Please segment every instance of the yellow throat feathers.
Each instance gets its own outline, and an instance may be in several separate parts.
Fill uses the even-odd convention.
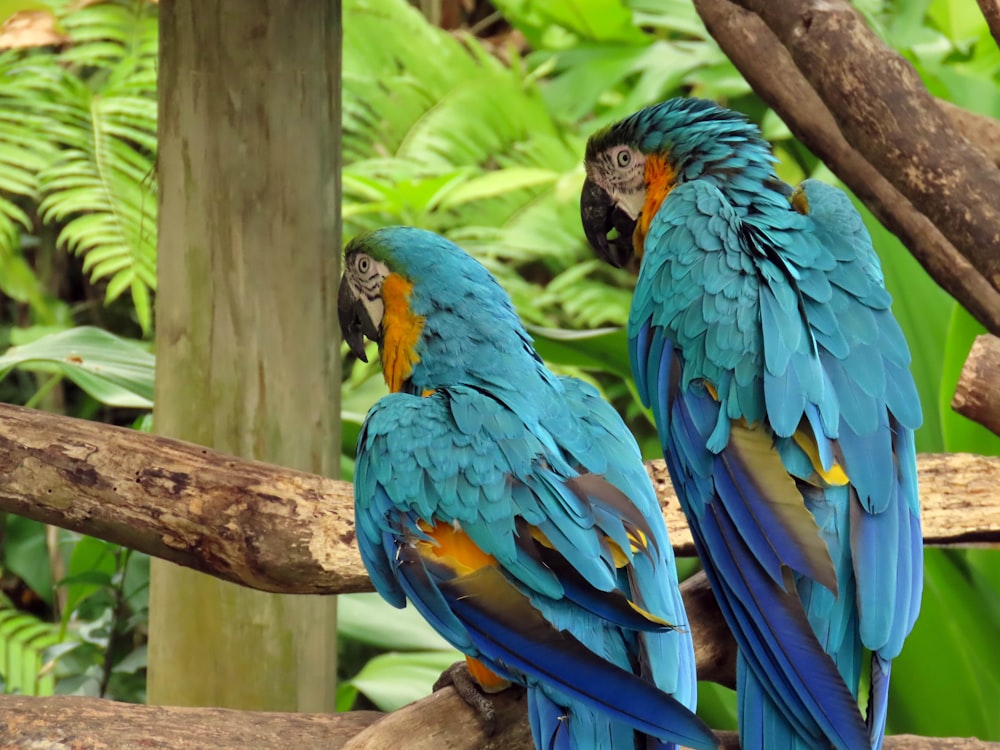
[[[637,256],[641,258],[643,254],[645,238],[653,218],[664,200],[675,185],[675,174],[672,168],[665,158],[657,154],[651,154],[646,158],[645,171],[646,197],[642,211],[633,234],[633,245]]]
[[[382,287],[384,314],[382,323],[383,335],[381,356],[385,381],[391,393],[399,392],[412,373],[414,366],[419,360],[416,350],[416,345],[422,331],[425,321],[423,317],[412,313],[409,306],[409,301],[413,285],[398,274],[392,273],[385,278]]]

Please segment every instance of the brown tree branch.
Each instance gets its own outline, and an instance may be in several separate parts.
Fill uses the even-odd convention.
[[[978,0],[978,4],[988,25],[988,27],[995,42],[1000,46],[1000,0]]]
[[[914,67],[872,33],[858,12],[845,0],[737,0],[738,4],[760,17],[778,38],[836,120],[846,139],[922,213],[926,216],[996,290],[1000,287],[1000,172],[957,132],[954,125],[927,91]]]
[[[695,6],[708,30],[758,94],[782,117],[796,137],[824,161],[890,231],[894,232],[929,273],[944,289],[961,302],[988,330],[1000,333],[1000,294],[946,238],[925,215],[919,211],[857,150],[844,138],[833,115],[797,68],[789,52],[759,17],[731,0],[695,0]],[[963,123],[963,132],[979,135],[987,144],[994,136],[1000,143],[1000,132],[953,106],[953,115]]]
[[[95,698],[60,696],[41,698],[2,694],[0,698],[0,748],[7,750],[69,750],[74,747],[95,750],[134,750],[138,748],[171,748],[175,750],[218,750],[222,748],[239,748],[247,750],[273,750],[277,748],[295,748],[299,750],[339,750],[352,737],[384,715],[374,711],[361,711],[336,714],[314,714],[233,710],[229,709],[149,706],[122,703]]]
[[[352,490],[348,483],[236,457],[188,443],[126,429],[0,403],[0,509],[112,541],[253,588],[287,593],[326,594],[371,590],[354,542]],[[1000,544],[1000,459],[961,454],[923,454],[919,457],[925,543],[942,546],[964,545],[971,541]],[[661,460],[648,463],[677,554],[693,556],[693,542]]]
[[[958,130],[968,142],[974,146],[996,166],[1000,168],[1000,122],[991,117],[967,110],[944,99],[936,98],[936,103],[948,116]]]
[[[0,746],[6,750],[69,750],[76,747],[97,750],[134,750],[138,748],[197,750],[294,748],[298,750],[383,750],[390,747],[411,750],[533,750],[522,691],[510,690],[494,697],[497,714],[496,731],[490,736],[470,709],[450,687],[388,715],[367,711],[330,714],[311,714],[134,705],[93,698],[58,696],[44,698],[0,695]],[[904,735],[886,737],[885,750],[998,750],[1000,744],[970,739],[929,738]],[[734,732],[718,733],[726,750],[738,748]]]
[[[990,335],[983,335],[976,338],[965,363],[951,405],[955,411],[981,424],[996,434],[1000,436],[1000,338]]]

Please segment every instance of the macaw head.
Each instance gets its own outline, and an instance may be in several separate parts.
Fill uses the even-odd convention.
[[[418,393],[443,386],[498,381],[525,367],[524,356],[538,359],[509,298],[485,267],[455,244],[433,232],[407,227],[390,227],[359,235],[347,245],[338,300],[338,312],[342,333],[352,352],[366,362],[365,337],[378,343],[385,379],[390,390]]]
[[[623,267],[635,255],[641,257],[646,235],[653,218],[670,191],[683,182],[703,178],[714,179],[721,184],[736,175],[751,172],[751,177],[763,181],[773,178],[769,145],[760,137],[759,130],[742,115],[723,108],[708,100],[675,98],[644,109],[592,135],[587,144],[585,159],[586,178],[581,197],[581,217],[588,241],[599,256],[616,267]]]

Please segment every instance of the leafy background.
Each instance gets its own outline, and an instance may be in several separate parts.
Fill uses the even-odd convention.
[[[632,279],[595,261],[583,242],[577,210],[584,139],[599,126],[663,97],[702,95],[747,113],[773,142],[781,176],[792,182],[811,176],[837,181],[757,98],[705,31],[688,0],[496,0],[494,5],[427,0],[417,9],[400,0],[344,0],[344,235],[384,224],[412,224],[444,233],[480,257],[508,289],[550,366],[595,382],[626,416],[649,459],[660,454],[652,426],[632,389],[620,327],[626,319]],[[152,300],[155,290],[157,5],[146,1],[0,0],[0,21],[21,13],[0,31],[0,362],[0,399],[86,418],[148,428],[154,366]],[[8,692],[104,695],[130,701],[144,700],[148,557],[99,541],[9,515],[0,519],[0,671]],[[1000,739],[1000,552],[972,549],[926,551],[927,580],[921,618],[894,670],[889,731]],[[859,205],[880,252],[897,314],[910,341],[925,418],[917,449],[999,454],[1000,440],[948,408],[962,362],[980,328]],[[974,111],[1000,118],[1000,55],[973,0],[866,1],[857,3],[881,35],[915,65],[933,93]],[[389,710],[422,695],[455,654],[409,609],[397,614],[372,594],[341,597],[341,708],[372,705]],[[377,367],[344,359],[344,476],[349,479],[357,430],[367,409],[384,391]],[[732,691],[705,683],[699,712],[716,728],[736,725]],[[696,569],[695,561],[680,561],[685,575]]]

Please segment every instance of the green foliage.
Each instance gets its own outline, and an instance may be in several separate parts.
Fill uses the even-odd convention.
[[[152,409],[154,370],[154,357],[143,344],[118,337],[102,329],[89,326],[81,326],[48,334],[27,343],[9,348],[0,358],[0,380],[16,368],[30,372],[45,373],[59,378],[66,377],[96,400],[106,405],[127,408]],[[38,332],[30,329],[22,331],[24,335]]]
[[[43,47],[0,51],[0,294],[0,399],[84,417],[97,417],[128,424],[152,407],[153,357],[146,345],[130,337],[152,333],[152,292],[155,286],[156,196],[155,179],[157,8],[144,0],[122,0],[90,4],[48,0],[44,2],[7,2],[0,9],[4,17],[22,9],[52,10],[64,42]],[[24,587],[17,604],[32,610],[3,622],[25,625],[12,630],[0,624],[0,656],[20,659],[21,672],[4,673],[7,691],[69,692],[140,701],[144,696],[144,638],[149,559],[110,544],[12,516],[0,517],[0,569],[4,586]],[[42,671],[40,680],[31,677],[29,668]]]
[[[434,682],[445,668],[464,657],[430,628],[412,606],[397,611],[376,594],[353,594],[340,597],[338,601],[338,630],[341,640],[339,671],[338,710],[348,710],[355,706],[359,693],[380,710],[391,711],[428,694]]]
[[[45,651],[60,641],[59,628],[30,614],[19,610],[5,597],[0,596],[0,676],[3,680],[4,693],[16,693],[24,695],[52,695],[55,690],[55,679],[50,670],[46,668]]]
[[[26,262],[21,234],[32,231],[32,244],[53,241],[45,229],[55,230],[55,245],[82,257],[82,268],[94,283],[102,284],[106,304],[129,290],[135,317],[144,332],[152,330],[151,292],[155,287],[156,190],[153,169],[156,147],[156,7],[136,0],[124,0],[77,7],[51,2],[69,42],[64,47],[0,52],[0,251],[0,277],[0,288],[12,298],[43,307],[44,285]]]

